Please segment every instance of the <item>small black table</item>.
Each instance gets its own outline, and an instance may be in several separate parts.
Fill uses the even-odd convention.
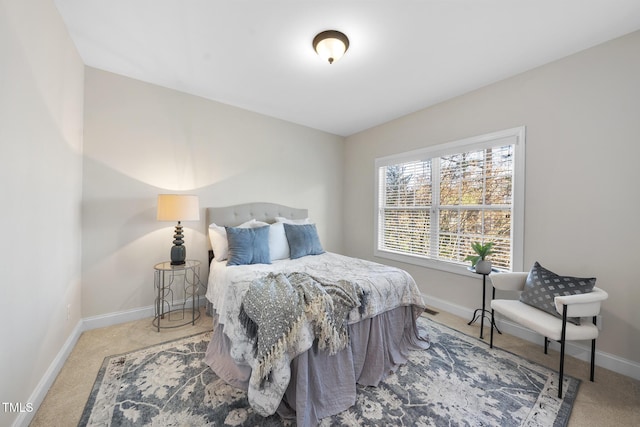
[[[491,326],[496,329],[497,332],[501,334],[501,331],[497,327],[494,321],[490,311],[485,309],[486,302],[486,278],[488,274],[479,273],[474,270],[476,269],[472,267],[468,267],[468,270],[474,273],[482,275],[482,308],[475,309],[472,320],[467,324],[470,325],[480,319],[481,324],[480,327],[480,339],[484,339],[483,338],[484,321],[485,317],[491,322]],[[495,297],[495,288],[492,287],[492,299],[496,298]],[[492,272],[497,272],[498,270],[492,268]]]

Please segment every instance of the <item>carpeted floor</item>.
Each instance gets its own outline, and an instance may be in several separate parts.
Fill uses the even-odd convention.
[[[148,319],[87,331],[82,335],[32,421],[31,426],[74,426],[79,422],[97,375],[105,357],[115,354],[120,354],[182,337],[188,336],[211,329],[211,318],[203,315],[196,325],[156,332]],[[566,373],[582,380],[569,421],[569,427],[602,426],[640,426],[640,382],[600,367],[596,367],[596,382],[588,382],[589,364],[568,356],[566,366]],[[498,346],[554,369],[558,366],[558,354],[554,351],[544,354],[540,345],[533,344],[505,334],[496,338]],[[478,324],[466,325],[469,320],[441,311],[432,317],[438,321],[475,337],[479,330]],[[485,328],[485,339],[489,329]]]
[[[563,400],[557,398],[557,375],[553,370],[500,349],[488,349],[485,343],[428,319],[420,317],[418,326],[430,336],[431,349],[412,351],[408,362],[377,387],[358,387],[357,403],[346,411],[322,421],[322,425],[364,426],[375,425],[450,425],[539,426],[563,426],[567,424],[580,380],[565,377]],[[194,336],[107,358],[102,366],[80,422],[82,426],[195,425],[226,425],[279,426],[284,425],[277,415],[264,419],[250,408],[245,393],[228,386],[214,374],[202,360],[211,334],[202,333]]]

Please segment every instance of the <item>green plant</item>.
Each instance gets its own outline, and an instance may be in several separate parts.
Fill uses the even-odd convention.
[[[484,245],[479,242],[472,242],[471,246],[476,255],[468,255],[465,259],[465,261],[471,261],[473,267],[475,267],[478,262],[486,259],[486,257],[494,253],[492,249],[494,245],[494,242],[488,242]]]

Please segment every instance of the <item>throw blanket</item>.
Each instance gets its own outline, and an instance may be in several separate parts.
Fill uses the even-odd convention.
[[[313,346],[333,354],[346,347],[348,341],[347,316],[352,309],[363,305],[364,294],[362,290],[349,281],[342,280],[335,282],[324,281],[324,283],[305,273],[294,272],[289,274],[271,273],[264,277],[252,281],[242,301],[239,318],[249,337],[254,340],[255,356],[249,386],[249,398],[266,388],[281,390],[281,394],[273,393],[269,402],[253,405],[258,412],[266,416],[275,412],[289,381],[290,372],[285,372],[292,358],[304,351],[308,350],[311,346],[300,346],[299,335],[304,332],[313,333]]]

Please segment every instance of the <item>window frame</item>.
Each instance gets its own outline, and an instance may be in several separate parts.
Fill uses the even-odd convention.
[[[421,256],[395,252],[379,248],[380,228],[380,168],[387,166],[413,161],[422,161],[448,155],[512,144],[514,145],[513,162],[513,197],[512,201],[511,254],[511,271],[523,271],[524,263],[524,223],[525,189],[525,148],[526,130],[525,126],[512,128],[427,147],[402,153],[376,158],[374,164],[374,256],[463,275],[473,274],[467,269],[468,265]],[[434,239],[440,233],[432,233],[430,238]]]

